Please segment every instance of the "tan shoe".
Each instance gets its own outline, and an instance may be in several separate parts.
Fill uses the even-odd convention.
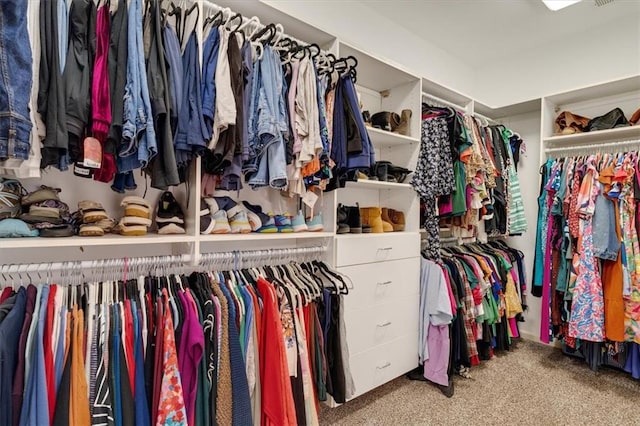
[[[383,232],[393,232],[394,230],[394,226],[393,228],[392,222],[389,216],[389,209],[385,208],[381,208],[381,218],[383,222]]]
[[[394,132],[402,135],[409,136],[410,134],[410,126],[412,114],[412,110],[408,109],[404,109],[401,113],[399,125],[395,128]]]
[[[365,208],[360,209],[363,227],[367,225],[370,226],[372,233],[381,233],[385,232],[384,227],[383,221],[381,215],[381,208],[377,207],[369,207]]]
[[[406,223],[404,213],[400,211],[389,209],[389,218],[391,219],[391,223],[393,227],[394,232],[404,231]]]

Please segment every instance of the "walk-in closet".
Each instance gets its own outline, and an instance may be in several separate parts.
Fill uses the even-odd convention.
[[[640,424],[640,0],[386,1],[356,0],[0,0],[0,423],[15,426],[109,425],[249,426],[253,425]]]

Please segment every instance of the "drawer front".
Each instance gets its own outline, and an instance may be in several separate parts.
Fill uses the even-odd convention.
[[[401,232],[397,233],[337,236],[336,241],[336,262],[337,266],[343,266],[370,263],[415,257],[420,256],[420,237],[419,233],[404,233]]]
[[[357,355],[407,335],[412,335],[417,342],[419,309],[417,296],[386,304],[349,311],[345,310],[345,323],[350,354]]]
[[[417,348],[417,339],[412,336],[406,336],[381,346],[354,356],[350,356],[350,367],[355,387],[355,397],[359,396],[371,390],[400,376],[413,369],[418,365]]]
[[[409,258],[400,260],[342,267],[338,268],[338,271],[348,277],[352,285],[345,299],[345,311],[368,307],[383,303],[389,303],[396,300],[412,297],[418,300],[420,285],[420,258]]]

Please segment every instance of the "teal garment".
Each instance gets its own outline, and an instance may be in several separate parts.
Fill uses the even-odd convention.
[[[467,210],[466,195],[466,174],[463,163],[459,160],[454,161],[454,174],[456,183],[454,191],[452,194],[452,216],[461,216],[465,214]]]
[[[548,218],[547,197],[547,191],[545,187],[550,175],[553,160],[549,159],[543,166],[541,181],[541,187],[540,194],[538,198],[538,215],[534,263],[533,280],[532,284],[533,288],[532,291],[535,296],[539,292],[540,296],[543,283],[544,269],[544,244],[546,243]]]

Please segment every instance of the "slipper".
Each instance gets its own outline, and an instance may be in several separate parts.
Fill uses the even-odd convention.
[[[70,225],[61,225],[59,226],[42,229],[40,231],[40,237],[69,237],[74,235],[73,227]]]
[[[53,188],[43,185],[42,185],[40,189],[30,193],[22,198],[21,202],[23,206],[30,205],[34,203],[49,200],[55,200],[59,201],[58,193],[62,190],[58,188]]]
[[[78,235],[83,236],[104,236],[104,230],[100,227],[93,224],[81,224],[80,227]]]

